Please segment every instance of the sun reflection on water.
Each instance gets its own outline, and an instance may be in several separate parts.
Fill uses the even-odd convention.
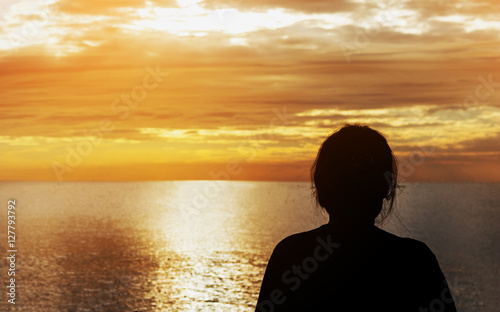
[[[252,249],[243,236],[249,234],[244,230],[249,214],[241,202],[250,201],[247,194],[249,189],[246,185],[234,185],[218,181],[193,181],[176,185],[165,199],[164,203],[168,208],[159,221],[161,234],[169,243],[165,251],[166,255],[171,248],[183,259],[176,259],[182,263],[173,263],[172,259],[168,259],[161,263],[157,273],[158,277],[170,273],[168,279],[175,283],[175,290],[170,295],[175,294],[176,299],[172,303],[181,310],[185,309],[190,310],[211,306],[213,311],[226,310],[237,311],[239,306],[244,312],[255,303],[261,276],[267,260],[260,252]],[[173,272],[172,267],[177,268]],[[175,202],[175,207],[171,206]]]

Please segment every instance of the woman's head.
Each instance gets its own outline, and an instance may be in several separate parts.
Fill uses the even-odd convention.
[[[382,221],[390,212],[393,205],[397,183],[397,164],[391,149],[383,135],[367,126],[349,124],[334,133],[323,142],[312,169],[313,181],[318,203],[329,213],[331,220],[343,221],[364,220],[374,220],[380,213]],[[384,198],[386,201],[385,210],[382,211]]]

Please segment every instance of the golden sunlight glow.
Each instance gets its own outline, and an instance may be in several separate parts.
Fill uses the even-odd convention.
[[[4,180],[208,179],[210,170],[219,170],[232,161],[244,164],[245,170],[234,179],[283,180],[308,179],[308,169],[322,140],[335,129],[346,123],[369,124],[385,134],[398,155],[402,157],[432,145],[432,153],[414,176],[415,180],[497,181],[500,176],[500,64],[497,60],[500,41],[499,7],[492,2],[463,1],[457,4],[407,1],[383,3],[365,0],[348,2],[322,1],[264,1],[171,0],[165,1],[25,0],[1,2],[0,7],[0,50],[2,130],[0,134],[0,164]],[[113,129],[102,129],[105,120]],[[102,173],[103,167],[110,170],[105,178]]]

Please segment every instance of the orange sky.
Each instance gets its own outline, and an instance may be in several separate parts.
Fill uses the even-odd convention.
[[[400,159],[402,181],[500,181],[500,3],[495,0],[467,1],[389,1],[207,0],[150,1],[134,0],[62,0],[58,1],[3,1],[0,5],[0,89],[1,95],[0,180],[165,180],[169,179],[308,180],[310,165],[322,140],[334,129],[347,122],[366,123],[383,132]]]

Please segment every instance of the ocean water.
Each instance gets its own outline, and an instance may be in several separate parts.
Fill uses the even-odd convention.
[[[0,253],[5,260],[7,256],[7,199],[16,199],[16,305],[9,304],[6,292],[8,261],[2,261],[0,266],[2,284],[0,311],[253,311],[268,258],[275,244],[290,234],[315,228],[327,221],[314,205],[309,183],[276,182],[174,181],[164,182],[0,182]],[[482,311],[491,312],[500,310],[500,184],[451,184],[411,183],[405,185],[397,200],[397,210],[383,227],[393,233],[422,240],[434,251],[447,278],[459,310],[463,312]]]

